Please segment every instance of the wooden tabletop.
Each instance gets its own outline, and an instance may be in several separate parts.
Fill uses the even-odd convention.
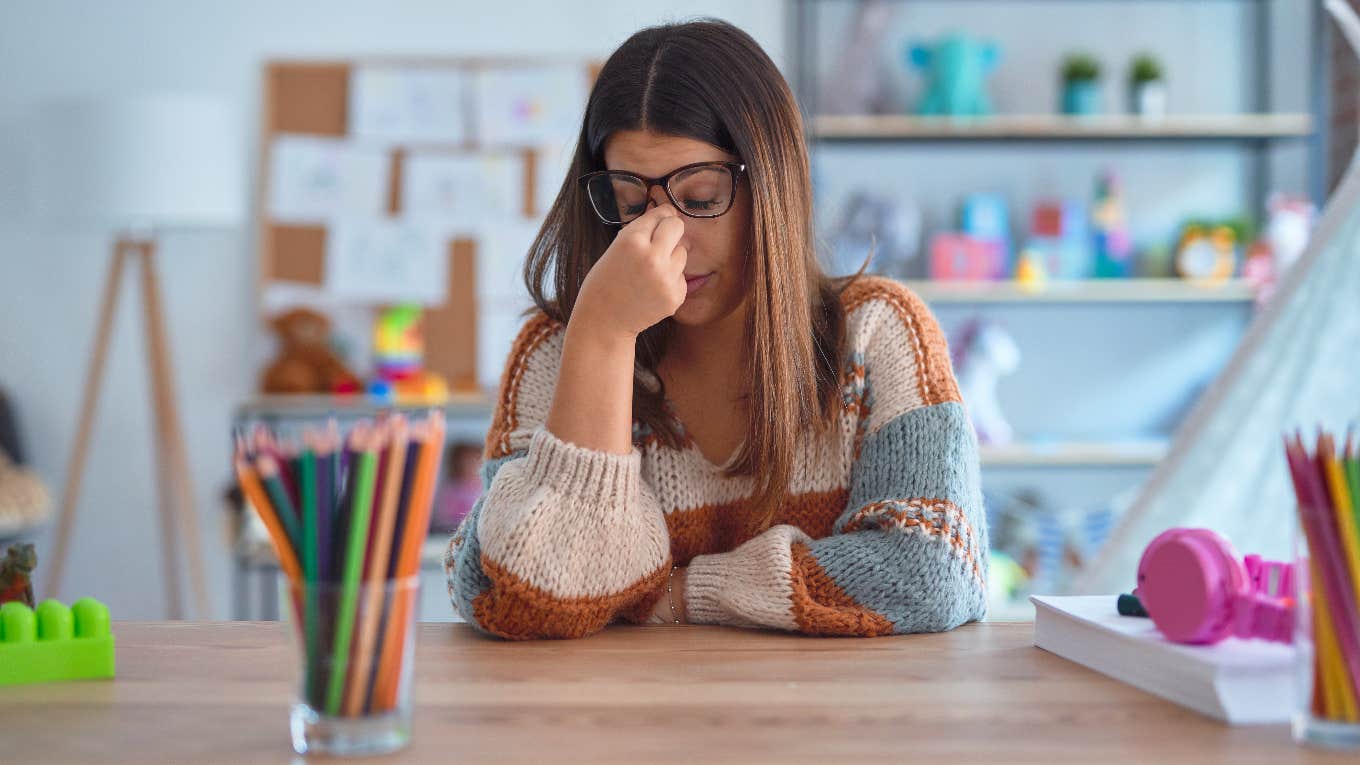
[[[828,639],[708,627],[617,626],[584,640],[512,643],[481,639],[465,625],[421,625],[417,658],[413,743],[405,751],[372,762],[487,763],[728,763],[1041,762],[1240,763],[1357,762],[1357,758],[1294,746],[1286,726],[1229,728],[1032,647],[1031,624],[968,625],[951,633],[866,639]],[[284,625],[277,623],[116,623],[117,677],[114,681],[66,683],[0,688],[0,760],[9,763],[283,763],[293,761],[287,724],[294,663]]]

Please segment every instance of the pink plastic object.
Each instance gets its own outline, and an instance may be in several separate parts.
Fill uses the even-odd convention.
[[[1230,636],[1265,639],[1288,644],[1293,639],[1293,602],[1286,595],[1292,586],[1293,570],[1289,563],[1265,561],[1255,554],[1240,562],[1228,540],[1208,529],[1174,528],[1162,533],[1147,546],[1138,565],[1138,596],[1154,623],[1167,639],[1178,643],[1214,644]]]

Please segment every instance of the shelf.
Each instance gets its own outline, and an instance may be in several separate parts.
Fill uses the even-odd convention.
[[[1120,442],[1063,442],[1030,444],[983,445],[979,448],[982,465],[992,467],[1142,467],[1155,465],[1166,454],[1167,444],[1163,441],[1148,440]]]
[[[394,404],[375,399],[363,394],[343,395],[261,395],[240,404],[237,409],[237,420],[286,418],[293,419],[307,419],[334,415],[338,417],[355,417],[370,416],[386,410],[417,412],[436,407],[443,409],[449,416],[483,416],[489,419],[495,404],[494,394],[489,392],[466,393],[455,392],[442,404]]]
[[[1170,115],[1160,118],[1145,118],[1132,115],[1101,115],[1073,116],[1052,114],[1000,115],[981,117],[927,117],[911,115],[823,115],[812,118],[812,134],[815,139],[833,141],[1043,140],[1270,140],[1308,137],[1313,131],[1311,114],[1303,113],[1192,115]]]
[[[1047,282],[1037,286],[1022,285],[1013,281],[981,282],[914,280],[905,282],[917,295],[930,304],[955,303],[967,304],[986,303],[1250,303],[1255,297],[1254,288],[1244,278],[1212,283],[1167,278],[1163,279],[1100,279]]]

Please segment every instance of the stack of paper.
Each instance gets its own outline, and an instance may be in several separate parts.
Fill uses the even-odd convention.
[[[1034,645],[1151,693],[1231,724],[1286,723],[1296,709],[1294,651],[1286,645],[1230,638],[1214,646],[1191,646],[1172,643],[1163,638],[1150,619],[1120,616],[1116,611],[1116,595],[1063,597],[1036,596],[1031,598],[1036,607]]]

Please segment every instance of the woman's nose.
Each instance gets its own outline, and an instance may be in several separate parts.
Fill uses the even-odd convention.
[[[660,186],[653,186],[649,191],[649,207],[656,206],[663,206],[671,203],[669,198]]]

